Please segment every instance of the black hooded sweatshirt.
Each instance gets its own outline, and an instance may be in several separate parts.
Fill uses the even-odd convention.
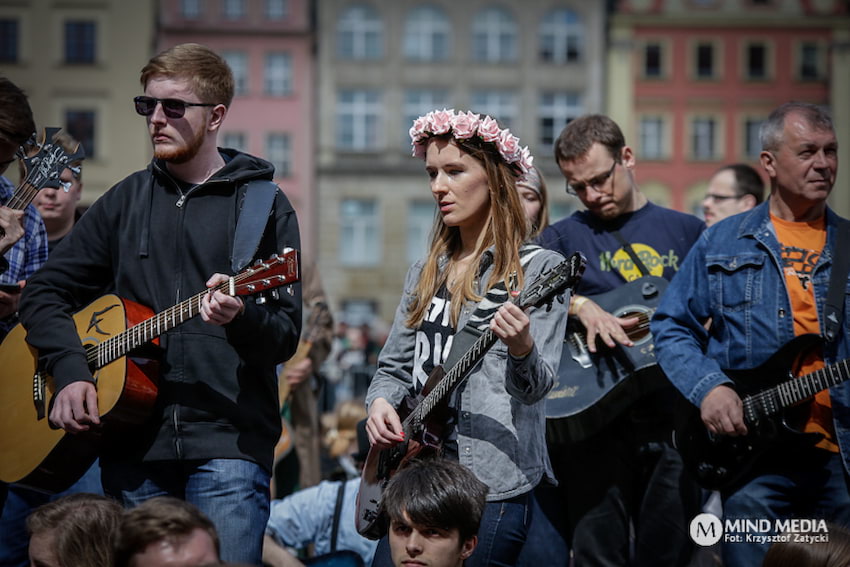
[[[20,303],[21,320],[28,332],[27,342],[39,351],[39,365],[54,377],[56,391],[75,381],[94,381],[71,315],[105,293],[112,293],[160,313],[206,289],[205,282],[214,273],[232,274],[231,259],[235,226],[249,180],[272,178],[273,166],[264,160],[232,150],[219,149],[226,164],[206,182],[192,187],[170,177],[163,163],[155,159],[146,169],[128,176],[95,202],[51,255],[46,265],[29,280]],[[242,296],[246,311],[224,327],[207,324],[198,315],[161,335],[158,391],[154,409],[141,425],[122,434],[120,447],[112,446],[101,458],[144,460],[235,458],[251,460],[271,471],[274,447],[281,433],[275,365],[291,356],[297,347],[302,318],[300,284],[280,289],[276,297]],[[285,195],[279,190],[255,258],[265,259],[287,247],[299,250],[300,242],[296,215]]]

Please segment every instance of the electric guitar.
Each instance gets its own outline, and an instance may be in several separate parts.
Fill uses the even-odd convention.
[[[700,409],[689,402],[674,430],[674,444],[680,453],[686,467],[703,487],[715,490],[731,488],[744,479],[755,461],[768,449],[793,443],[814,445],[824,437],[820,433],[802,433],[795,424],[805,421],[805,416],[794,416],[794,410],[806,410],[808,405],[797,405],[812,398],[819,392],[850,378],[850,359],[846,359],[795,379],[793,374],[794,362],[803,354],[820,345],[823,340],[816,334],[804,334],[790,341],[758,368],[726,372],[742,395],[744,421],[749,432],[744,436],[727,436],[711,434],[706,428],[700,416]]]
[[[139,424],[147,418],[157,396],[158,366],[155,357],[149,352],[151,344],[157,344],[160,335],[198,315],[203,297],[212,290],[207,289],[156,315],[148,308],[114,295],[104,295],[73,316],[97,388],[98,406],[102,421],[102,430],[73,435],[52,427],[48,421],[49,403],[55,392],[54,378],[38,368],[38,353],[25,342],[26,330],[18,323],[0,345],[0,367],[4,370],[0,385],[0,481],[19,484],[47,492],[58,492],[66,489],[84,474],[98,456],[102,433]],[[298,251],[287,248],[283,254],[246,269],[213,288],[231,296],[254,294],[299,280]]]
[[[58,188],[60,184],[60,176],[64,169],[83,160],[85,156],[84,150],[78,143],[73,153],[66,152],[62,145],[53,140],[61,129],[53,127],[43,129],[40,142],[34,133],[26,145],[39,150],[32,155],[27,155],[23,146],[17,150],[16,155],[24,165],[25,175],[20,184],[8,201],[4,205],[10,209],[21,210],[26,208],[34,199],[40,190],[46,187]],[[4,234],[0,227],[0,237]]]
[[[587,438],[610,422],[639,398],[669,383],[658,368],[650,328],[650,320],[669,281],[657,276],[643,276],[606,293],[589,297],[607,311],[617,317],[637,317],[639,323],[625,331],[634,343],[632,347],[620,345],[611,348],[597,340],[597,353],[591,353],[587,347],[586,331],[576,316],[569,319],[557,380],[546,401],[547,431],[550,442],[573,442]]]
[[[386,485],[394,474],[417,456],[440,452],[443,420],[447,400],[452,392],[481,360],[498,338],[489,328],[469,348],[446,374],[442,366],[436,366],[429,376],[421,393],[416,399],[407,399],[400,410],[405,441],[391,448],[381,449],[371,446],[362,473],[356,508],[356,528],[362,536],[372,539],[379,539],[386,534],[385,518],[381,508],[381,496]],[[540,275],[515,301],[523,309],[552,302],[556,296],[577,283],[584,271],[586,259],[577,251],[568,259]],[[404,412],[408,408],[412,408],[409,413]]]

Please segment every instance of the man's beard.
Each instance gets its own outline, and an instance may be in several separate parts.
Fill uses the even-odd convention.
[[[154,146],[154,157],[165,161],[169,163],[180,164],[186,163],[196,156],[204,142],[206,134],[206,130],[204,129],[186,144],[173,148]]]

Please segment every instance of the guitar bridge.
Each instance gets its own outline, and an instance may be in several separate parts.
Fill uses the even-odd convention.
[[[44,373],[39,370],[34,373],[33,378],[33,401],[37,416],[37,420],[41,420],[45,418],[46,412],[45,395],[46,381]]]

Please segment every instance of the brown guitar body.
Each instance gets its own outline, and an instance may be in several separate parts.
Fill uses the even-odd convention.
[[[73,435],[50,426],[47,415],[55,390],[53,378],[37,369],[37,352],[25,343],[26,330],[20,325],[16,325],[0,346],[0,366],[3,370],[3,378],[0,382],[0,427],[6,434],[0,436],[0,480],[7,483],[16,483],[43,491],[54,492],[65,490],[87,470],[97,457],[101,446],[101,432]],[[103,428],[113,432],[125,426],[138,424],[149,415],[157,394],[158,363],[153,359],[126,355],[97,368],[97,362],[90,364],[97,385],[98,405]],[[100,298],[76,314],[74,320],[82,343],[87,349],[153,315],[149,309],[114,295],[108,295]],[[38,388],[43,388],[43,416],[39,410],[35,394]]]

